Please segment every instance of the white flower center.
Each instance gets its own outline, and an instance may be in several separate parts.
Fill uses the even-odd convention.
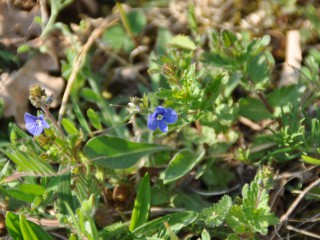
[[[157,116],[157,120],[162,120],[163,119],[163,115],[160,114]]]
[[[36,122],[37,125],[41,127],[42,125],[42,123],[40,119],[37,119]]]

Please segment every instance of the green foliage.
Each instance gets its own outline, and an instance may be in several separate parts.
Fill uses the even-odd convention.
[[[193,41],[190,40],[189,37],[181,35],[176,35],[178,36],[173,37],[169,43],[169,47],[170,46],[183,49],[190,50],[195,50],[196,48],[196,46]]]
[[[242,190],[242,195],[243,199],[241,204],[234,204],[231,208],[227,217],[226,221],[228,225],[232,228],[235,233],[240,234],[246,234],[249,239],[253,237],[255,233],[259,233],[263,235],[267,234],[269,225],[276,225],[279,221],[270,210],[268,203],[269,198],[268,191],[272,185],[270,185],[270,178],[272,174],[268,168],[264,168],[257,174],[254,180],[250,185],[246,184]]]
[[[11,212],[7,212],[6,217],[6,226],[10,234],[13,238],[18,240],[29,239],[40,240],[44,239],[53,240],[53,237],[44,230],[38,225],[34,223],[27,220],[25,216],[21,215],[19,216]]]
[[[52,29],[60,30],[51,35],[61,34],[70,47],[61,53],[61,76],[68,80],[72,73],[77,73],[70,91],[70,104],[66,104],[66,113],[61,122],[55,122],[56,110],[41,104],[38,114],[43,114],[51,127],[37,137],[32,137],[15,125],[11,125],[9,133],[10,141],[1,141],[0,178],[0,199],[6,212],[6,226],[12,239],[53,239],[48,232],[26,219],[30,217],[57,219],[69,239],[162,239],[249,239],[257,239],[262,235],[267,237],[269,227],[279,222],[268,205],[269,198],[268,193],[272,188],[274,176],[270,168],[261,166],[266,163],[280,167],[275,172],[285,170],[287,160],[295,170],[299,163],[319,165],[320,145],[320,114],[318,107],[320,86],[319,81],[320,52],[310,45],[304,50],[305,55],[298,82],[288,86],[278,87],[278,76],[271,50],[278,63],[283,60],[275,55],[278,46],[269,36],[243,29],[236,33],[225,29],[220,31],[210,28],[198,5],[189,4],[187,13],[189,27],[174,36],[181,23],[168,27],[154,22],[149,13],[155,10],[144,8],[145,1],[128,1],[123,5],[118,1],[110,19],[118,18],[118,22],[102,31],[101,37],[89,34],[93,28],[100,28],[89,18],[84,18],[77,27],[55,22],[59,13],[73,1],[69,0],[50,0],[50,22],[42,22],[39,17],[34,20],[39,24],[44,24],[40,43],[45,43]],[[301,30],[310,34],[302,37],[313,44],[319,35],[319,23],[316,6],[305,5],[298,12],[295,8],[301,4],[293,0],[264,2],[274,14],[274,19],[284,19],[277,11],[286,11],[285,19],[291,20],[304,13],[310,21],[310,28]],[[157,106],[169,107],[177,111],[178,119],[167,133],[151,132],[147,126],[148,117]],[[0,48],[0,71],[8,71],[20,64],[18,58]],[[261,168],[252,182],[243,186],[241,192],[237,191],[238,185],[230,189],[236,181],[252,179],[247,169]],[[233,19],[240,27],[243,19],[238,19],[240,15],[245,17],[250,10],[235,4],[232,11],[242,10]],[[27,45],[22,45],[17,52],[29,54]],[[41,50],[53,54],[46,44],[42,44]],[[172,10],[165,5],[165,9],[156,9],[162,14]],[[298,184],[300,189],[306,180],[303,175]],[[101,10],[101,14],[108,12],[107,3]],[[219,22],[210,25],[220,29]],[[146,64],[151,68],[147,71],[151,76],[146,75]],[[124,91],[124,95],[116,94],[119,89]],[[134,92],[136,96],[129,96],[128,90]],[[270,30],[273,40],[278,37]],[[162,4],[151,1],[149,5]],[[74,64],[80,60],[80,67]],[[6,110],[4,103],[0,110]],[[230,196],[223,194],[230,191]]]
[[[150,197],[151,199],[150,192],[150,178],[148,174],[146,174],[141,181],[139,185],[139,187],[134,205],[133,211],[129,228],[130,231],[134,231],[137,228],[143,224],[147,222],[149,214],[150,206]]]
[[[166,229],[163,222],[167,222],[170,227],[170,231],[174,233],[178,233],[182,228],[190,224],[195,221],[198,215],[196,212],[191,212],[185,211],[187,212],[169,214],[163,217],[158,218],[147,223],[135,229],[133,232],[136,238],[140,238],[144,236],[151,236],[155,235],[156,237],[166,239],[170,239],[169,237],[169,233]]]
[[[84,148],[84,154],[94,162],[94,164],[104,167],[119,169],[129,168],[139,161],[141,157],[147,154],[167,150],[171,150],[168,147],[154,144],[138,143],[125,140],[120,138],[108,136],[102,136],[93,138],[87,142]]]
[[[218,203],[214,204],[210,207],[204,209],[199,215],[199,220],[203,222],[204,223],[206,227],[211,228],[218,227],[222,225],[224,223],[227,216],[232,206],[232,202],[231,198],[227,195],[224,195],[219,201]]]
[[[164,184],[166,184],[174,181],[182,177],[192,170],[193,167],[199,163],[202,159],[205,153],[205,151],[203,151],[198,154],[193,154],[190,150],[186,149],[184,149],[175,154],[163,174],[163,180]]]

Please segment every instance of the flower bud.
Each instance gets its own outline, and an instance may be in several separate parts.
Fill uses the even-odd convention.
[[[45,102],[47,97],[47,94],[45,93],[45,89],[41,88],[41,86],[39,85],[32,85],[30,88],[30,90],[29,99],[32,105],[37,108],[41,108]]]

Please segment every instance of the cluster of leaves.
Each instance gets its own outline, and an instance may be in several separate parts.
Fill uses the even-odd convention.
[[[94,72],[90,63],[93,53],[88,53],[71,91],[73,102],[67,106],[68,116],[61,120],[61,129],[47,108],[43,113],[51,126],[41,136],[31,137],[12,123],[10,131],[10,143],[2,144],[0,150],[5,158],[1,159],[0,186],[0,198],[5,204],[6,226],[10,235],[15,239],[52,239],[53,231],[47,231],[31,221],[36,217],[58,221],[55,225],[65,229],[65,234],[71,239],[177,239],[181,236],[200,237],[204,240],[214,237],[232,239],[258,239],[259,235],[268,235],[268,227],[279,223],[268,204],[269,198],[268,192],[272,189],[273,173],[269,167],[261,167],[252,182],[242,186],[241,196],[236,197],[225,195],[216,203],[212,205],[209,196],[189,186],[194,178],[209,190],[228,187],[235,176],[227,168],[222,169],[220,159],[227,155],[249,164],[262,165],[266,162],[283,162],[302,157],[305,162],[319,165],[320,137],[318,111],[309,108],[316,102],[319,94],[312,92],[313,87],[319,88],[318,78],[320,53],[315,50],[306,58],[299,83],[270,91],[272,84],[272,72],[275,62],[268,47],[270,43],[270,36],[252,39],[247,35],[224,30],[220,32],[212,30],[192,40],[183,34],[173,37],[162,29],[158,33],[157,44],[166,38],[167,45],[155,46],[157,54],[151,52],[150,70],[153,92],[145,93],[145,86],[138,85],[142,98],[134,96],[128,97],[129,107],[118,111],[110,105],[120,100],[105,99],[103,95],[103,74]],[[100,42],[115,51],[130,55],[145,28],[147,20],[142,11],[135,11],[125,14],[120,3],[117,3],[122,21],[104,32]],[[146,131],[146,118],[158,104],[173,108],[179,115],[178,121],[170,126],[168,134]],[[241,147],[236,142],[242,140],[238,122],[240,116],[255,122],[266,120],[270,121],[271,128],[248,140],[251,146]],[[130,202],[125,210],[132,209],[131,219],[110,203],[110,190],[114,196],[118,186],[129,186],[137,189],[134,204],[130,205],[132,198],[124,194],[125,201]],[[73,35],[63,24],[52,24],[59,11],[72,1],[52,1],[53,11],[52,17],[44,32],[42,38],[54,27],[58,28],[66,35]],[[81,45],[76,41],[62,63],[62,73],[65,78],[70,78],[74,62]],[[106,205],[114,217],[111,223],[101,226],[96,222],[100,206]],[[177,212],[155,217],[150,214],[152,206],[170,207]],[[86,27],[83,21],[78,32],[85,31]],[[310,19],[315,20],[310,9]],[[137,113],[144,117],[136,118]],[[126,127],[129,120],[132,126]],[[237,147],[236,153],[231,152]],[[87,109],[84,115],[82,109]]]
[[[212,206],[203,210],[199,215],[199,219],[207,229],[214,229],[225,224],[232,229],[233,233],[228,235],[226,239],[239,239],[243,238],[250,239],[254,239],[257,232],[265,236],[268,232],[268,228],[270,225],[274,225],[278,223],[278,219],[270,212],[270,208],[268,204],[269,198],[268,192],[272,186],[272,172],[267,166],[258,172],[254,180],[250,185],[245,184],[242,190],[242,199],[238,199],[238,203],[233,204],[231,199],[228,195],[224,195],[220,201]]]

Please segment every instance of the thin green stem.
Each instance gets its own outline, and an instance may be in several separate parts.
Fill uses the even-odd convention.
[[[121,20],[125,29],[127,33],[134,43],[137,48],[138,46],[138,44],[136,39],[133,33],[127,17],[125,12],[121,4],[122,3],[116,2],[116,5],[120,13]]]
[[[40,37],[41,38],[43,38],[47,36],[48,34],[53,28],[54,23],[55,23],[58,16],[59,12],[73,2],[73,0],[64,0],[66,1],[60,0],[51,0],[50,2],[51,10],[51,14],[46,25],[45,26]]]

